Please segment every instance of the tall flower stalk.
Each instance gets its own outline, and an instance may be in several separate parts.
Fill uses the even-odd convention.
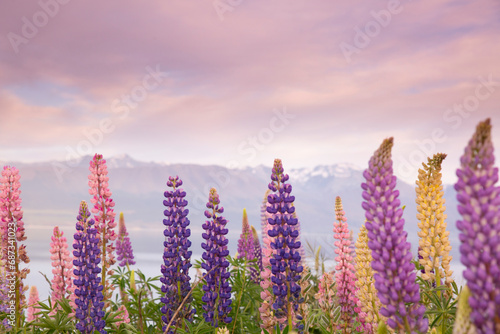
[[[106,162],[100,154],[95,154],[90,163],[89,169],[91,173],[88,177],[89,181],[89,194],[92,196],[91,201],[94,206],[92,210],[95,220],[95,226],[98,232],[99,246],[101,249],[102,275],[102,284],[104,287],[103,294],[105,302],[110,300],[113,292],[113,286],[106,277],[113,275],[114,271],[110,267],[116,263],[114,253],[115,249],[114,244],[117,236],[114,230],[116,224],[114,220],[116,215],[113,210],[115,204],[111,198],[112,194],[108,187],[108,180],[109,180]]]
[[[253,237],[248,220],[246,209],[243,209],[242,232],[238,241],[238,246],[237,250],[239,259],[245,259],[249,261],[254,258],[254,242]]]
[[[298,282],[300,280],[303,267],[300,265],[301,257],[298,250],[301,245],[297,239],[300,233],[295,227],[298,221],[293,215],[295,209],[293,205],[294,198],[291,194],[292,186],[286,183],[290,177],[283,170],[281,159],[275,159],[271,177],[271,182],[268,186],[272,193],[268,197],[268,201],[267,212],[271,215],[268,219],[269,228],[268,235],[274,239],[270,244],[274,252],[273,256],[270,260],[272,276],[273,289],[273,293],[276,298],[273,305],[275,312],[277,318],[286,317],[289,328],[292,328],[294,323],[294,315],[298,309],[298,304],[301,300],[300,296],[301,288]],[[302,329],[303,325],[299,325],[297,329]],[[297,316],[297,320],[302,320],[300,316]]]
[[[438,288],[443,281],[450,284],[453,281],[452,276],[453,273],[450,268],[450,263],[452,258],[449,254],[451,247],[448,237],[449,233],[446,228],[445,202],[441,177],[441,165],[447,154],[434,154],[432,159],[428,157],[428,162],[423,165],[423,169],[419,169],[416,191],[417,212],[418,225],[420,229],[418,233],[419,238],[419,262],[424,268],[422,279],[430,282],[434,282]]]
[[[470,315],[472,310],[469,304],[469,299],[471,294],[470,290],[466,284],[462,290],[459,296],[458,301],[457,311],[453,328],[453,334],[476,334],[478,333],[476,328],[472,322]]]
[[[375,284],[382,306],[379,313],[388,318],[387,322],[389,326],[397,332],[414,333],[418,332],[423,333],[427,332],[428,320],[423,317],[426,308],[420,304],[419,285],[415,282],[416,277],[415,268],[412,262],[411,246],[407,239],[407,233],[404,229],[403,211],[400,207],[399,191],[395,189],[397,180],[393,173],[391,154],[393,143],[393,138],[385,139],[370,159],[368,168],[363,173],[366,180],[362,185],[364,200],[362,204],[365,211],[367,235],[369,240],[368,245],[372,252]]]
[[[55,312],[57,308],[55,302],[64,298],[69,298],[73,290],[73,259],[69,251],[66,237],[64,237],[64,233],[56,226],[53,231],[53,236],[51,236],[50,252],[51,254],[53,279],[51,280],[52,286],[52,292],[53,312]]]
[[[251,229],[253,238],[253,242],[254,246],[253,247],[254,251],[253,258],[256,259],[258,270],[257,272],[253,266],[251,269],[251,276],[253,281],[257,283],[261,282],[260,281],[260,273],[263,269],[263,265],[262,260],[263,258],[262,253],[262,249],[257,232],[254,226],[252,224]]]
[[[36,315],[37,311],[36,306],[38,306],[39,299],[39,295],[38,290],[36,286],[31,286],[29,296],[28,302],[27,317],[27,322],[31,322],[39,318],[39,315]]]
[[[121,212],[119,218],[119,228],[118,237],[116,241],[116,248],[117,260],[120,261],[118,266],[125,267],[130,270],[129,266],[137,263],[134,260],[133,250],[132,247],[128,232],[126,228],[123,212]]]
[[[354,320],[357,309],[356,286],[355,284],[356,278],[352,262],[351,251],[350,231],[346,222],[347,220],[342,204],[341,198],[337,195],[335,205],[336,221],[333,229],[336,247],[335,252],[338,256],[336,258],[337,263],[335,276],[336,282],[338,300],[341,307],[340,312],[340,322],[338,328],[344,333],[348,333]]]
[[[463,219],[456,222],[459,230],[461,261],[465,268],[463,275],[467,281],[471,294],[469,301],[471,309],[471,318],[480,334],[484,333],[491,334],[500,332],[500,249],[499,245],[500,231],[500,188],[496,185],[498,181],[498,168],[494,167],[494,159],[490,119],[479,123],[461,158],[461,165],[457,172],[458,180],[455,187],[459,204],[458,210]]]
[[[260,295],[263,302],[259,308],[261,323],[261,327],[271,333],[280,319],[280,323],[284,323],[287,319],[283,316],[279,319],[275,316],[272,308],[275,298],[272,293],[272,287],[271,276],[272,276],[270,260],[275,252],[271,247],[271,243],[274,242],[275,238],[269,236],[268,231],[270,227],[267,220],[272,216],[267,211],[267,197],[270,193],[269,188],[266,192],[266,200],[262,205],[261,215],[262,221],[262,234],[263,238],[262,257],[262,270],[260,274],[260,285],[262,289]]]
[[[201,266],[206,271],[205,278],[205,283],[202,288],[204,292],[202,299],[204,303],[203,308],[205,321],[217,328],[220,324],[228,324],[233,320],[229,315],[231,309],[231,287],[229,283],[230,272],[228,271],[229,261],[225,258],[230,254],[227,248],[228,242],[226,236],[228,232],[226,219],[220,215],[224,211],[223,207],[219,207],[220,202],[219,197],[215,188],[211,188],[209,194],[209,199],[207,205],[208,210],[205,211],[205,216],[209,219],[202,226],[205,231],[202,236],[205,241],[201,245],[204,250],[202,257],[204,261]]]
[[[355,249],[356,255],[354,264],[355,268],[356,279],[356,295],[360,309],[359,317],[361,322],[364,323],[367,334],[377,333],[378,324],[382,318],[379,314],[380,306],[380,301],[377,295],[377,291],[375,287],[374,274],[373,270],[371,267],[372,258],[371,251],[368,246],[368,239],[366,227],[363,225],[358,234],[358,238],[355,244]]]
[[[170,177],[166,185],[173,190],[165,191],[164,196],[166,199],[162,202],[166,208],[163,212],[166,218],[162,221],[165,227],[164,232],[165,239],[164,243],[163,264],[161,267],[162,276],[160,280],[162,284],[161,290],[164,295],[161,297],[161,301],[164,305],[160,309],[163,314],[162,319],[164,323],[163,332],[165,332],[167,324],[171,323],[168,333],[172,334],[176,333],[178,328],[185,329],[184,319],[190,319],[195,310],[188,305],[191,297],[184,304],[176,316],[177,320],[173,320],[175,312],[179,309],[183,301],[190,291],[190,283],[189,268],[192,266],[190,260],[192,253],[189,249],[191,243],[189,239],[191,232],[188,227],[190,222],[187,216],[189,211],[186,207],[188,203],[185,199],[186,193],[182,188],[178,188],[184,183],[177,177]]]
[[[21,315],[26,305],[26,302],[24,294],[28,288],[24,286],[23,282],[30,270],[27,268],[20,268],[21,263],[28,264],[30,260],[26,252],[26,246],[19,243],[26,240],[21,203],[20,192],[20,177],[18,169],[14,167],[5,166],[1,174],[0,183],[0,217],[2,224],[2,245],[6,246],[7,251],[3,251],[3,260],[8,273],[13,273],[12,277],[7,277],[8,280],[15,280],[15,294],[14,298],[15,320],[15,329],[20,328]]]
[[[103,309],[104,305],[103,298],[103,287],[99,275],[101,272],[99,265],[101,263],[99,243],[99,239],[97,236],[97,230],[94,226],[94,220],[90,218],[90,214],[86,202],[82,201],[80,205],[76,226],[76,232],[74,235],[73,252],[74,258],[73,263],[75,267],[74,271],[75,277],[73,283],[76,286],[74,292],[76,297],[75,302],[77,307],[75,311],[75,316],[77,320],[76,328],[83,334],[89,334],[97,332],[102,333],[108,333],[104,330],[105,322],[103,319],[104,315]]]

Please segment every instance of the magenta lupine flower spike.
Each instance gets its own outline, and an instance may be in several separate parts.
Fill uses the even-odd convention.
[[[73,290],[73,286],[72,282],[73,278],[73,259],[69,251],[66,237],[64,237],[64,233],[56,226],[53,231],[50,253],[51,253],[53,279],[52,280],[52,301],[55,305],[55,302],[63,298],[69,298]],[[53,311],[55,312],[55,307],[53,307]]]
[[[420,304],[419,285],[415,282],[416,277],[415,268],[412,262],[411,246],[407,239],[407,233],[404,229],[403,211],[400,207],[399,192],[396,188],[396,178],[393,174],[391,151],[393,144],[393,137],[385,140],[370,159],[368,168],[363,174],[367,182],[362,184],[364,202],[361,204],[365,211],[367,235],[369,240],[368,245],[372,252],[373,261],[371,266],[375,272],[375,285],[381,304],[380,314],[388,318],[387,324],[397,332],[426,333],[428,326],[428,319],[423,318],[425,307]]]
[[[272,275],[273,293],[276,298],[273,307],[278,318],[284,317],[287,319],[289,327],[292,328],[294,321],[294,315],[298,309],[298,304],[304,300],[300,297],[301,288],[298,282],[300,280],[303,267],[300,265],[301,257],[298,250],[301,245],[297,239],[299,235],[299,231],[295,227],[298,221],[293,215],[295,208],[293,204],[295,197],[291,195],[292,186],[286,183],[290,177],[283,170],[281,159],[275,159],[271,177],[271,182],[268,186],[272,193],[268,197],[268,202],[267,211],[271,216],[268,220],[270,227],[267,234],[274,239],[270,245],[275,252],[270,260]],[[297,324],[297,329],[302,330],[304,324]],[[297,320],[302,320],[300,316],[296,315]]]
[[[91,201],[94,206],[92,210],[95,220],[95,228],[97,229],[99,241],[99,246],[101,250],[102,272],[102,285],[105,287],[103,293],[105,302],[110,299],[113,291],[113,285],[106,279],[115,272],[109,268],[116,263],[114,254],[115,248],[113,243],[117,237],[114,230],[116,225],[115,220],[115,215],[113,208],[115,204],[111,198],[112,194],[108,187],[108,174],[106,162],[101,155],[95,154],[94,158],[90,161],[90,165],[89,169],[91,173],[88,177],[89,181],[89,193],[92,197]]]
[[[28,322],[31,322],[35,320],[40,316],[34,314],[37,313],[36,307],[38,306],[39,297],[39,294],[36,286],[31,286],[28,300],[27,319]]]
[[[336,258],[337,263],[335,276],[338,301],[341,307],[340,314],[340,322],[337,328],[345,332],[351,327],[355,315],[359,310],[357,307],[356,288],[355,284],[356,280],[351,251],[350,231],[346,222],[347,220],[342,204],[341,198],[337,195],[335,205],[336,221],[333,229],[336,247],[335,252],[338,256]]]
[[[190,281],[189,270],[191,266],[191,259],[192,251],[189,250],[191,243],[189,239],[191,232],[189,228],[190,222],[187,216],[189,211],[186,207],[188,203],[186,199],[186,193],[181,187],[183,183],[179,176],[174,177],[170,176],[167,182],[167,186],[173,189],[164,192],[165,199],[163,203],[165,207],[164,213],[165,217],[163,221],[165,228],[164,233],[165,239],[164,243],[163,262],[161,269],[162,276],[160,280],[162,284],[161,289],[163,294],[160,299],[163,304],[161,308],[162,315],[162,319],[164,323],[163,332],[165,332],[167,325],[171,322],[171,326],[166,334],[173,334],[177,332],[176,329],[185,329],[185,321],[191,319],[193,314],[196,310],[189,305],[192,299],[191,295],[186,299],[191,290]],[[174,320],[174,315],[178,310],[178,313]]]
[[[471,310],[471,318],[479,333],[486,333],[491,334],[500,332],[500,187],[496,186],[498,179],[498,168],[494,167],[494,159],[490,120],[488,120],[479,123],[473,136],[469,142],[461,159],[461,166],[457,171],[458,180],[455,186],[459,203],[458,210],[462,216],[462,220],[457,221],[457,226],[460,231],[460,245],[461,261],[465,267],[464,275],[471,293],[469,300]]]
[[[238,249],[237,247],[238,254],[238,258],[240,259],[244,258],[251,261],[254,257],[254,246],[253,235],[250,229],[250,227],[247,214],[246,209],[243,209],[242,232],[238,241]]]
[[[119,262],[119,266],[124,267],[128,267],[135,264],[133,252],[131,242],[126,228],[123,213],[121,211],[119,219],[119,230],[118,237],[116,241],[116,246],[117,260],[121,262]]]
[[[203,252],[202,257],[204,261],[201,265],[206,272],[205,281],[206,282],[203,286],[204,295],[202,298],[205,321],[216,327],[221,323],[230,323],[233,319],[228,315],[231,310],[231,287],[229,284],[230,271],[228,271],[229,261],[225,258],[230,254],[227,248],[228,240],[226,237],[228,230],[226,227],[227,221],[223,216],[219,216],[224,212],[223,207],[219,207],[220,202],[219,197],[215,188],[211,188],[209,195],[209,200],[206,206],[209,210],[205,210],[205,215],[209,220],[205,222],[202,226],[205,231],[202,236],[205,241],[202,244]]]
[[[5,166],[1,174],[0,183],[0,215],[2,231],[2,245],[8,245],[9,252],[3,251],[3,260],[7,272],[14,273],[13,277],[7,277],[7,279],[15,279],[15,294],[14,298],[15,304],[15,328],[20,328],[21,315],[25,306],[26,302],[24,294],[28,288],[24,286],[23,282],[30,270],[27,268],[20,268],[21,263],[27,264],[30,260],[26,252],[26,246],[19,243],[26,240],[23,218],[23,212],[21,206],[20,189],[20,177],[18,169],[14,167]],[[14,253],[14,258],[8,256]]]

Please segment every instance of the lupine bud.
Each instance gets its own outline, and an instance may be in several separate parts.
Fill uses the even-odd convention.
[[[389,326],[397,332],[427,332],[428,324],[428,319],[424,318],[425,307],[420,304],[419,286],[416,282],[415,268],[412,262],[411,246],[407,239],[407,233],[404,229],[403,211],[400,207],[399,193],[396,189],[396,178],[393,174],[391,151],[394,139],[390,138],[385,140],[369,161],[369,168],[363,174],[366,180],[362,185],[364,202],[361,204],[365,211],[366,220],[365,224],[369,240],[368,245],[372,252],[375,284],[381,304],[380,314],[388,318],[387,322]]]
[[[229,254],[227,247],[228,241],[226,237],[228,230],[226,227],[227,221],[221,214],[224,212],[223,207],[219,207],[220,202],[219,197],[215,188],[211,188],[208,202],[206,206],[209,210],[205,210],[205,216],[209,219],[202,226],[205,231],[202,236],[205,241],[201,245],[204,250],[202,257],[204,261],[201,266],[206,271],[205,282],[202,288],[204,292],[204,296],[202,297],[205,322],[209,323],[214,327],[218,327],[220,323],[229,323],[233,320],[228,315],[231,310],[231,287],[229,283],[230,272],[228,270],[229,262],[226,258]]]
[[[460,250],[462,263],[465,267],[463,274],[471,293],[469,301],[471,309],[471,318],[480,334],[492,334],[500,332],[500,188],[496,185],[498,181],[498,168],[494,167],[494,159],[490,119],[479,123],[473,136],[469,142],[461,159],[461,166],[457,171],[458,180],[455,187],[459,204],[457,208],[463,219],[456,222],[460,232],[459,237],[461,243]]]

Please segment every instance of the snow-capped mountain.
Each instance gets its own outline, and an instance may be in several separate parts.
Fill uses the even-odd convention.
[[[109,184],[116,205],[115,212],[123,212],[134,247],[139,252],[161,252],[163,236],[163,195],[168,177],[178,175],[183,180],[187,198],[192,231],[193,253],[201,253],[201,226],[205,219],[203,214],[210,187],[217,188],[228,224],[231,251],[235,251],[241,228],[242,209],[247,208],[250,223],[260,230],[260,207],[270,179],[271,166],[248,167],[233,170],[214,165],[174,164],[164,164],[137,161],[126,155],[108,158]],[[52,227],[59,225],[71,241],[78,208],[81,200],[90,201],[87,180],[90,155],[76,161],[27,164],[10,163],[20,169],[21,179],[22,201],[28,238],[27,246],[30,255],[47,257]],[[331,250],[327,245],[333,245],[333,230],[335,196],[341,196],[350,228],[356,233],[364,220],[364,213],[362,209],[361,184],[364,180],[361,168],[349,164],[323,165],[310,168],[287,169],[285,160],[284,169],[290,176],[289,182],[293,187],[292,193],[295,197],[296,210],[301,226],[303,240],[315,244],[323,244],[323,249]],[[398,185],[402,205],[406,205],[404,215],[405,227],[415,251],[418,245],[415,194],[414,186],[400,181]],[[458,234],[454,226],[457,218],[455,194],[451,185],[445,188],[450,236],[455,255],[458,250]]]

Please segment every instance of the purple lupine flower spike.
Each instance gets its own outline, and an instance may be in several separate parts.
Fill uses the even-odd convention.
[[[119,262],[119,266],[124,267],[128,267],[135,264],[133,252],[131,242],[125,224],[123,212],[121,212],[119,219],[119,230],[118,237],[116,241],[116,246],[117,260],[121,262]]]
[[[262,249],[257,232],[253,225],[251,227],[254,245],[254,258],[257,262],[258,272],[252,266],[251,271],[251,276],[253,281],[257,283],[259,283],[261,279],[260,274],[263,270],[262,253]]]
[[[209,195],[209,200],[206,206],[209,210],[205,210],[205,216],[209,219],[202,226],[205,231],[202,236],[205,241],[201,245],[204,250],[202,257],[204,261],[201,265],[206,272],[205,279],[205,283],[202,288],[205,293],[202,298],[205,321],[209,323],[214,327],[218,327],[219,323],[229,323],[233,320],[228,315],[231,310],[231,287],[229,283],[230,272],[227,269],[230,262],[225,258],[230,254],[227,248],[228,240],[225,238],[229,230],[225,227],[227,223],[226,219],[219,215],[223,213],[223,207],[219,207],[220,202],[219,197],[215,188],[211,188]]]
[[[243,209],[242,232],[238,241],[238,249],[237,247],[238,254],[238,258],[241,259],[252,260],[254,257],[254,246],[253,235],[250,229],[250,227],[247,214],[246,209]]]
[[[303,268],[300,264],[301,258],[298,250],[301,245],[297,239],[300,233],[295,227],[298,221],[293,215],[295,208],[293,204],[295,197],[291,195],[292,186],[286,183],[290,177],[283,170],[281,159],[275,159],[271,177],[272,182],[268,186],[272,193],[268,197],[268,202],[267,211],[270,215],[268,222],[270,226],[267,234],[274,239],[271,243],[271,247],[275,251],[270,261],[272,274],[273,292],[276,298],[273,307],[277,318],[286,317],[289,327],[292,328],[294,320],[294,315],[298,308],[298,303],[302,302],[300,295],[301,289],[298,283],[300,279]],[[298,330],[303,330],[303,324],[297,326]],[[302,320],[300,316],[296,315],[297,320]]]
[[[173,189],[169,191],[165,191],[164,195],[166,199],[163,202],[165,207],[164,214],[166,217],[163,221],[165,228],[164,233],[165,239],[164,243],[163,264],[161,268],[162,276],[160,280],[162,283],[161,291],[165,295],[161,297],[161,302],[164,304],[160,310],[163,314],[162,319],[164,323],[163,332],[173,318],[174,314],[190,291],[190,282],[189,269],[191,266],[191,258],[192,252],[188,250],[191,245],[189,238],[192,233],[188,227],[190,222],[187,216],[189,211],[186,207],[188,203],[185,199],[186,193],[182,188],[178,188],[184,183],[177,177],[170,177],[167,186]],[[190,319],[195,310],[189,306],[192,297],[188,297],[182,308],[176,317],[177,320],[173,321],[168,333],[171,334],[175,333],[175,328],[185,329],[184,322],[185,319]]]
[[[73,283],[76,288],[74,292],[76,296],[75,304],[77,305],[75,312],[75,316],[77,320],[76,328],[83,334],[95,333],[96,330],[100,333],[108,333],[104,330],[105,322],[103,319],[104,315],[103,289],[99,275],[101,272],[99,265],[101,261],[100,255],[99,240],[93,219],[89,219],[90,215],[86,202],[82,201],[80,205],[79,214],[77,218],[76,231],[74,237],[73,252],[74,258],[73,263],[75,268],[74,273],[75,277]]]
[[[500,333],[500,187],[496,186],[498,179],[498,168],[494,167],[494,159],[490,119],[479,123],[473,136],[469,142],[461,159],[461,166],[457,171],[458,180],[455,186],[459,203],[458,210],[462,217],[462,220],[457,221],[457,227],[461,232],[459,236],[461,243],[460,249],[461,261],[466,268],[463,274],[471,293],[469,300],[471,310],[471,319],[477,328],[478,332],[487,334]]]
[[[423,318],[425,307],[420,304],[419,285],[415,282],[416,277],[415,268],[412,262],[411,246],[407,239],[407,233],[404,229],[403,211],[400,207],[399,191],[395,189],[397,180],[393,173],[391,154],[393,143],[393,138],[385,139],[370,160],[368,168],[363,173],[367,183],[362,183],[364,201],[362,205],[365,211],[367,235],[369,240],[368,245],[372,252],[375,283],[379,298],[383,306],[380,310],[381,314],[388,318],[387,324],[397,332],[426,333],[428,326],[428,319]]]

